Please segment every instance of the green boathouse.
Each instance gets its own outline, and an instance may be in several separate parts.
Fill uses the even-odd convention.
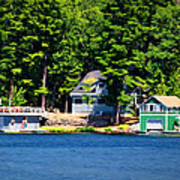
[[[178,97],[174,96],[152,96],[145,102],[140,106],[140,130],[143,131],[157,130],[168,131],[172,131],[176,128],[174,127],[180,127],[180,100]]]

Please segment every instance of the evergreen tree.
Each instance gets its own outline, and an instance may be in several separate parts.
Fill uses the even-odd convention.
[[[1,0],[0,15],[0,96],[3,100],[3,105],[12,104],[21,100],[24,105],[40,105],[48,107],[60,107],[62,111],[67,108],[68,104],[69,94],[75,87],[86,73],[92,70],[101,70],[106,77],[109,91],[108,102],[116,107],[117,111],[117,124],[121,105],[127,104],[132,99],[129,95],[132,90],[138,86],[142,88],[149,88],[151,94],[166,95],[176,95],[180,97],[179,88],[179,83],[180,33],[180,11],[178,3],[176,0],[116,0],[68,0],[31,0]]]

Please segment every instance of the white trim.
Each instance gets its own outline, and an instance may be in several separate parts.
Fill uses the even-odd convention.
[[[165,112],[164,109],[165,108],[167,108],[161,104],[145,104],[140,107],[144,110],[142,112]],[[150,106],[153,106],[153,110],[151,111],[150,110]]]
[[[167,114],[142,114],[139,116],[165,116]],[[168,114],[168,116],[177,116],[177,114]]]
[[[141,130],[141,114],[142,110],[141,109],[142,107],[139,107],[139,130]],[[143,107],[143,108],[144,108],[145,107]]]
[[[156,99],[159,103],[164,105],[165,106],[167,106],[162,103],[162,102],[155,98],[157,97],[153,96],[150,96],[147,100],[140,105],[140,107],[144,104],[145,104],[150,100],[153,98]],[[155,104],[157,103],[152,103]]]
[[[46,114],[44,113],[23,113],[25,112],[19,113],[13,113],[9,112],[11,113],[7,112],[8,113],[3,112],[5,113],[0,113],[0,116],[42,116]]]
[[[154,129],[163,130],[163,124],[163,120],[161,119],[152,119],[154,122],[156,121],[159,121],[160,120],[162,123],[161,122],[160,125],[162,127],[159,128],[155,127],[157,128],[147,128],[148,124],[150,125],[151,124],[151,127],[154,125],[152,124],[147,121],[151,120],[151,119],[147,119],[149,120],[146,120],[146,131],[149,129]],[[158,123],[159,125],[159,123],[156,122],[156,127],[157,125]]]
[[[159,100],[157,96],[150,96],[147,100],[140,105],[140,107],[144,104],[149,103],[147,102],[153,98],[155,99],[161,104],[168,108],[173,108],[174,107],[179,108],[180,106],[179,105],[175,105],[171,106],[165,105],[160,99]],[[178,96],[173,96],[176,97]]]
[[[168,109],[167,107],[165,114],[165,129],[167,132],[167,128],[168,116]]]
[[[87,93],[84,92],[80,93],[70,93],[70,96],[81,96],[86,95],[93,96],[97,96],[101,94],[102,93]]]

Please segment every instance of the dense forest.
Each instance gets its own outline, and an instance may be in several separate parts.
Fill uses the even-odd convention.
[[[150,94],[159,95],[175,95],[180,97],[180,7],[177,0],[0,0],[0,97],[4,105],[21,105],[40,106],[48,108],[60,108],[63,112],[65,101],[69,98],[69,94],[75,87],[86,73],[93,70],[101,70],[107,78],[107,82],[110,95],[107,99],[115,105],[122,105],[128,103],[130,98],[127,91],[131,91],[138,86],[141,88],[148,89]],[[125,83],[129,88],[123,87]]]

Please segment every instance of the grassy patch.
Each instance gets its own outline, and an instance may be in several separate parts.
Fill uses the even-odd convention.
[[[129,125],[127,124],[122,124],[118,126],[118,129],[124,130],[124,131],[128,129],[129,127]]]
[[[77,128],[75,129],[79,132],[95,132],[97,130],[93,127],[90,127],[86,126],[88,127]]]
[[[104,129],[105,132],[109,132],[112,133],[113,132],[112,128],[109,127]]]
[[[41,127],[41,129],[48,130],[51,132],[60,133],[71,133],[86,132],[95,132],[95,128],[91,127],[86,127],[72,128],[65,128],[57,127],[43,126],[45,127]]]

